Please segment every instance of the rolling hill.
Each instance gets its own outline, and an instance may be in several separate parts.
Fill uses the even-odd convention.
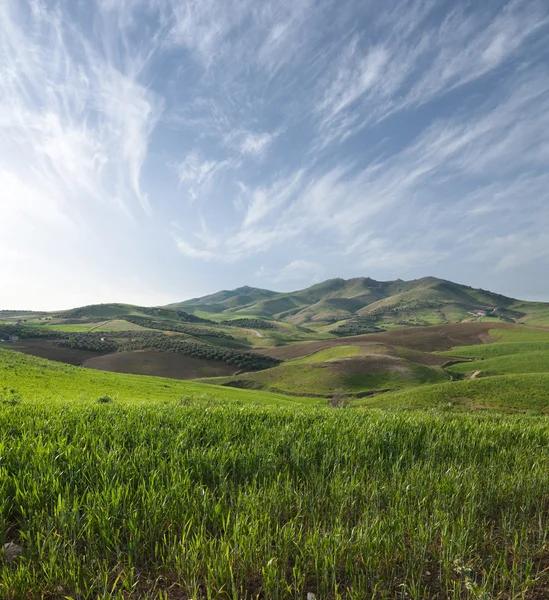
[[[365,277],[347,280],[338,278],[328,280],[305,289],[289,293],[281,293],[253,288],[240,288],[182,302],[173,306],[195,314],[223,314],[225,319],[231,316],[251,316],[305,326],[324,331],[344,334],[368,332],[374,328],[387,329],[398,327],[430,325],[487,319],[494,321],[515,322],[543,323],[549,313],[549,303],[537,303],[521,301],[488,291],[432,277],[408,281],[401,280],[382,282]]]

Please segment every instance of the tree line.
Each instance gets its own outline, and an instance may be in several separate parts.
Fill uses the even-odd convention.
[[[333,334],[344,336],[350,336],[381,332],[383,330],[376,326],[376,322],[370,317],[357,316],[350,319],[330,332],[335,333]]]
[[[199,337],[211,337],[234,340],[234,337],[222,331],[191,325],[167,322],[168,321],[160,321],[144,317],[132,316],[125,316],[124,319],[129,322],[146,328],[159,330],[162,331],[171,331]]]
[[[282,362],[277,359],[267,356],[220,346],[216,346],[190,341],[174,336],[169,336],[158,334],[147,337],[141,337],[126,341],[119,344],[119,350],[129,351],[151,349],[167,352],[181,353],[187,356],[212,360],[219,360],[247,371],[267,369],[278,365]]]
[[[227,326],[231,326],[243,328],[258,329],[273,329],[275,328],[273,324],[269,322],[262,319],[242,318],[232,320],[224,320],[219,323],[222,325]]]

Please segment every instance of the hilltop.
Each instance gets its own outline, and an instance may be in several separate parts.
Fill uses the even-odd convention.
[[[279,293],[269,290],[246,287],[181,302],[169,307],[182,309],[196,315],[223,315],[225,319],[245,316],[270,319],[343,335],[348,335],[395,327],[422,326],[485,319],[507,322],[529,321],[537,325],[536,319],[549,321],[549,304],[524,302],[488,291],[433,277],[427,277],[415,280],[377,281],[368,277],[361,277],[347,280],[339,278],[331,279],[304,289],[286,293]]]
[[[525,302],[487,291],[432,277],[409,281],[400,280],[381,282],[365,277],[350,279],[331,279],[302,290],[286,293],[246,286],[162,307],[147,307],[117,303],[93,305],[55,312],[0,311],[0,340],[8,340],[11,349],[41,357],[100,370],[183,379],[196,379],[222,385],[328,398],[340,389],[357,397],[380,391],[405,389],[431,383],[443,384],[459,375],[442,368],[447,359],[434,357],[433,352],[470,344],[491,343],[491,330],[549,324],[549,304]],[[314,354],[314,359],[300,360]]]

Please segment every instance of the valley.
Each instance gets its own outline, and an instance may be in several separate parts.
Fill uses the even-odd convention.
[[[0,595],[9,600],[22,598],[209,599],[314,598],[342,599],[544,598],[549,592],[547,552],[549,463],[549,327],[543,326],[548,305],[526,303],[430,278],[416,282],[331,281],[291,295],[246,288],[164,307],[145,307],[123,304],[93,305],[56,313],[0,311],[0,537],[22,554],[13,560],[0,553]]]

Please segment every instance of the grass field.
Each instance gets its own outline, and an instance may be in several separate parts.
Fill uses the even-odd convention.
[[[289,360],[276,367],[253,373],[245,373],[235,376],[201,380],[220,385],[234,385],[287,393],[302,394],[330,397],[341,392],[357,395],[383,390],[393,390],[449,380],[451,376],[439,367],[447,361],[446,357],[403,348],[388,346],[378,343],[364,343],[360,345],[335,346],[317,351],[305,357]]]
[[[299,363],[288,362],[274,368],[252,373],[246,373],[241,376],[206,379],[200,381],[226,385],[231,382],[267,390],[292,394],[304,394],[314,396],[330,397],[340,390],[351,394],[364,393],[378,390],[399,389],[427,383],[433,383],[448,380],[449,376],[442,371],[428,366],[405,362],[391,357],[360,357],[355,359],[335,360],[325,362]]]
[[[549,329],[536,329],[521,327],[517,328],[490,330],[490,335],[495,342],[526,342],[549,341]]]
[[[325,600],[408,598],[420,600],[455,598],[537,599],[549,594],[547,545],[549,530],[549,423],[545,418],[406,413],[368,413],[353,410],[258,408],[240,406],[186,405],[171,402],[91,404],[74,401],[64,404],[0,404],[0,538],[21,544],[24,556],[14,564],[0,563],[0,597],[10,600],[26,598],[139,599],[298,599],[312,593]]]
[[[419,387],[401,392],[383,394],[355,401],[355,405],[372,408],[395,409],[481,410],[549,412],[549,373],[527,373],[478,378]]]
[[[320,403],[319,399],[299,398],[265,392],[256,392],[211,386],[157,377],[112,373],[76,367],[23,354],[0,349],[0,393],[6,401],[15,396],[21,398],[24,403],[50,403],[95,402],[98,398],[107,395],[118,401],[138,402],[173,402],[182,398],[201,399],[210,398],[214,401],[248,402],[266,405],[285,405],[297,403]]]
[[[502,330],[513,329],[517,325],[474,322],[422,327],[401,328],[390,331],[347,337],[333,338],[328,340],[293,344],[281,347],[258,350],[265,354],[284,360],[290,360],[307,356],[324,349],[351,345],[358,346],[376,343],[407,348],[413,350],[429,352],[449,350],[455,347],[476,344],[480,344],[493,341],[490,334]]]
[[[549,373],[549,331],[523,330],[504,330],[492,332],[491,336],[495,339],[507,340],[481,346],[462,347],[444,354],[477,359],[471,362],[457,364],[450,366],[448,370],[453,373],[465,375],[475,373],[479,376],[494,376],[510,374],[533,373]]]
[[[309,364],[323,362],[334,359],[351,357],[360,354],[360,348],[357,346],[348,345],[350,346],[337,346],[316,352],[306,357],[292,360],[292,364]]]

